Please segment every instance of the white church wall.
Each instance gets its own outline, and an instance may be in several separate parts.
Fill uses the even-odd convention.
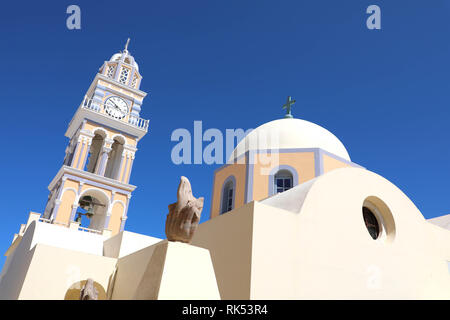
[[[103,246],[104,236],[97,234],[88,232],[84,232],[42,222],[37,222],[37,226],[34,233],[30,247],[31,248],[36,244],[43,244],[87,253],[99,255],[103,255]]]
[[[153,254],[140,281],[135,294],[131,299],[142,300],[156,299],[161,300],[216,300],[220,299],[219,292],[209,251],[206,249],[179,242],[173,242],[165,240],[154,245]]]
[[[298,294],[298,267],[302,259],[297,254],[298,242],[297,233],[299,228],[297,222],[298,214],[281,209],[268,206],[256,201],[254,205],[252,237],[252,251],[250,299],[259,299],[261,296],[265,299],[294,299]]]
[[[5,299],[64,299],[68,289],[75,284],[90,277],[103,286],[107,290],[110,277],[115,268],[116,259],[104,257],[96,253],[71,250],[66,247],[57,247],[44,244],[47,239],[39,234],[49,230],[45,224],[33,222],[27,229],[21,241],[15,250],[10,254],[8,266],[0,283],[0,300]],[[77,232],[63,227],[52,226],[61,230]],[[58,236],[58,232],[52,234]]]
[[[29,228],[29,232],[25,234],[17,246],[14,251],[10,252],[2,271],[2,276],[0,280],[0,300],[13,300],[18,299],[31,259],[33,255],[33,250],[30,250],[30,246],[36,225],[36,223],[32,223]]]
[[[129,300],[133,298],[150,261],[156,246],[154,244],[153,246],[149,246],[119,259],[117,263],[117,272],[115,276],[113,292],[111,296],[112,300]]]
[[[162,239],[157,238],[141,234],[125,231],[123,231],[118,234],[104,241],[103,254],[108,257],[120,258],[162,241]]]
[[[109,286],[112,274],[114,272],[117,260],[113,258],[104,257],[87,253],[59,248],[42,244],[38,244],[34,247],[32,258],[20,291],[19,299],[32,300],[39,299],[60,300],[67,298],[70,291],[76,290],[78,293],[81,288],[81,282],[90,278],[100,285],[102,295],[105,296]],[[80,296],[76,294],[71,297],[79,298]]]
[[[450,259],[450,232],[427,222],[409,198],[400,190],[386,179],[367,170],[356,168],[335,169],[315,181],[304,198],[297,200],[303,202],[300,211],[296,213],[256,202],[249,204],[201,224],[192,243],[210,249],[222,299],[445,299],[450,299],[450,277],[447,264]],[[375,240],[371,237],[364,223],[362,208],[369,198],[380,211],[384,233]],[[289,192],[295,195],[296,190],[292,189],[279,196],[287,201]],[[246,252],[243,248],[250,250],[250,261]],[[277,205],[276,199],[272,199],[270,203]]]
[[[220,293],[221,299],[250,299],[252,252],[252,231],[254,202],[250,202],[238,208],[216,217],[200,224],[192,240],[192,245],[198,246],[204,248],[209,249]],[[273,237],[270,233],[267,237]]]

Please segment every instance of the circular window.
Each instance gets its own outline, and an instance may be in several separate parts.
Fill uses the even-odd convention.
[[[365,207],[363,207],[363,216],[366,227],[369,233],[374,240],[375,240],[379,237],[380,233],[381,230],[380,225],[375,215],[369,208]]]
[[[363,220],[368,232],[373,240],[381,241],[391,243],[395,236],[395,224],[393,216],[388,206],[381,199],[377,197],[372,196],[367,198],[366,198],[362,206],[362,210]]]

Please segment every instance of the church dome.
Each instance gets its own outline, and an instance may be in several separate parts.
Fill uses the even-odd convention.
[[[351,162],[348,152],[340,140],[334,135],[326,129],[316,124],[305,120],[293,118],[284,118],[266,123],[253,130],[243,139],[239,143],[233,152],[230,157],[230,161],[244,154],[250,150],[285,149],[314,148],[320,148]]]

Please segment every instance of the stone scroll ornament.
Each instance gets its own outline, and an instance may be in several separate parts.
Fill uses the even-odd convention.
[[[98,300],[98,290],[95,288],[93,279],[89,278],[81,290],[80,295],[80,300]]]
[[[169,212],[167,216],[165,230],[168,241],[177,241],[186,243],[190,243],[198,225],[203,207],[204,200],[203,196],[197,199],[193,196],[190,182],[186,177],[182,176],[177,193],[177,202],[173,203],[168,206]]]

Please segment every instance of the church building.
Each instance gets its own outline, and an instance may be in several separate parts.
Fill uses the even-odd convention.
[[[7,258],[0,274],[0,299],[82,299],[88,286],[97,300],[165,299],[450,299],[450,215],[427,220],[408,197],[390,181],[352,161],[344,145],[335,135],[319,125],[293,117],[290,110],[295,101],[288,97],[285,117],[260,125],[240,141],[226,163],[213,173],[210,218],[198,226],[190,243],[175,242],[126,231],[128,209],[135,186],[129,183],[139,140],[145,136],[149,128],[149,120],[139,118],[146,93],[140,90],[142,78],[138,64],[128,50],[128,41],[123,51],[115,54],[101,66],[69,124],[65,136],[69,139],[63,164],[49,185],[48,203],[42,213],[30,212],[26,223],[22,224],[5,254]]]

